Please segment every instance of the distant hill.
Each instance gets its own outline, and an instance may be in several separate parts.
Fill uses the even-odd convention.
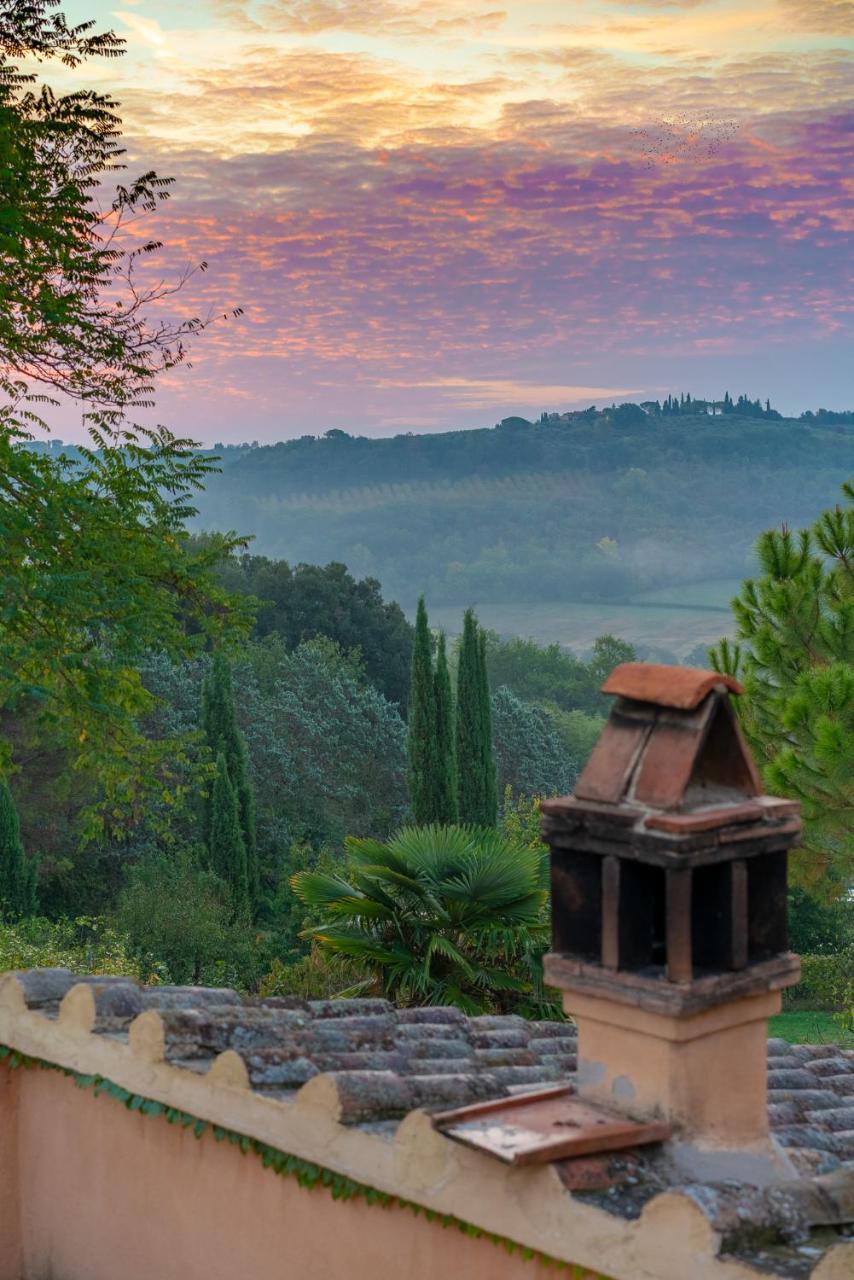
[[[233,528],[256,537],[254,551],[295,562],[343,561],[356,576],[377,576],[388,595],[408,604],[423,590],[432,603],[457,604],[482,601],[622,601],[651,589],[744,576],[751,567],[751,547],[763,527],[806,524],[834,499],[840,483],[854,473],[854,424],[835,422],[681,413],[677,416],[628,413],[622,410],[563,415],[532,424],[513,417],[491,429],[370,439],[335,431],[269,446],[234,450],[202,496],[197,528]]]

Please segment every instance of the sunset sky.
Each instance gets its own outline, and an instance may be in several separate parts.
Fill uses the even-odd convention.
[[[208,259],[210,271],[187,284],[180,305],[194,312],[243,306],[244,317],[214,325],[193,349],[193,368],[176,370],[162,385],[157,415],[202,440],[277,439],[337,427],[369,435],[492,424],[499,417],[691,390],[697,395],[767,394],[781,410],[854,406],[851,297],[852,65],[854,5],[842,0],[305,0],[71,0],[62,7],[75,20],[93,16],[128,40],[124,60],[87,64],[84,81],[114,93],[121,103],[132,167],[155,167],[179,180],[158,227],[173,264]]]

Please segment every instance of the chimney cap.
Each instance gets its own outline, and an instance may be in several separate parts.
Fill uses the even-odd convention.
[[[695,668],[637,662],[627,662],[616,667],[601,687],[601,692],[620,696],[633,700],[684,710],[693,710],[717,687],[737,695],[744,694],[744,687],[731,676]]]

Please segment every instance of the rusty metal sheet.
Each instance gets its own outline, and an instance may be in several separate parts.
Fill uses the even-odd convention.
[[[572,1157],[626,1149],[666,1140],[671,1134],[671,1126],[658,1122],[634,1122],[618,1114],[579,1099],[570,1086],[559,1086],[489,1102],[480,1103],[433,1115],[433,1124],[442,1134],[511,1165],[539,1164]]]
[[[687,710],[695,708],[715,687],[722,687],[734,694],[743,694],[744,687],[732,677],[705,670],[660,664],[631,662],[617,666],[602,686],[603,693],[623,696],[634,700]]]

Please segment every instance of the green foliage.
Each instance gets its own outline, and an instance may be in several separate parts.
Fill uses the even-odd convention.
[[[789,928],[789,944],[792,950],[802,956],[826,955],[835,953],[854,941],[854,901],[847,895],[839,899],[828,901],[796,887],[789,892],[788,906]]]
[[[574,760],[567,753],[554,717],[541,708],[524,702],[506,687],[500,687],[492,697],[492,718],[499,783],[503,793],[509,787],[514,794],[549,796],[564,794],[570,790],[578,771]]]
[[[54,922],[41,918],[30,918],[11,923],[0,923],[0,971],[47,967],[65,968],[76,974],[95,973],[139,978],[143,976],[139,963],[130,951],[127,939],[99,918],[79,917]]]
[[[530,1008],[542,997],[539,961],[547,943],[548,927],[545,918],[547,860],[541,850],[514,844],[497,831],[474,827],[429,826],[402,829],[387,845],[371,839],[349,839],[346,843],[347,862],[338,873],[302,872],[294,878],[294,888],[308,908],[320,915],[322,923],[310,927],[306,933],[324,949],[349,957],[371,973],[385,996],[405,1004],[455,1004],[470,1011]]]
[[[38,909],[36,880],[37,870],[35,862],[27,858],[21,839],[18,815],[14,800],[6,780],[0,777],[0,918],[12,919],[35,916]]]
[[[598,690],[617,665],[634,661],[638,658],[636,651],[632,645],[612,634],[605,634],[596,638],[588,667],[590,678]]]
[[[854,874],[854,835],[850,816],[854,807],[854,485],[844,485],[845,504],[824,512],[810,529],[795,534],[787,528],[765,532],[756,545],[762,576],[745,581],[741,594],[733,603],[740,643],[721,642],[711,655],[715,668],[742,677],[748,692],[741,709],[744,728],[770,790],[800,799],[804,820],[803,851],[793,859],[798,881],[806,887],[833,897],[846,890]]]
[[[230,665],[222,653],[216,652],[203,687],[203,726],[209,750],[214,760],[222,753],[227,774],[236,798],[243,849],[242,860],[235,851],[232,861],[232,872],[225,876],[238,902],[241,895],[239,886],[242,876],[237,868],[240,861],[245,861],[246,900],[252,908],[257,900],[259,886],[254,795],[249,777],[246,745],[237,723]],[[211,838],[214,817],[216,786],[215,782],[205,813],[206,837]],[[217,779],[220,773],[217,762]]]
[[[490,826],[496,823],[498,803],[498,785],[495,755],[491,697],[486,658],[486,646],[485,635],[482,629],[478,628],[477,671],[478,700],[481,725],[480,731],[482,766],[482,807],[479,816],[468,815],[467,820]]]
[[[454,709],[444,633],[439,634],[434,681],[436,751],[436,805],[435,820],[445,823],[455,823],[459,816],[457,789],[456,739]]]
[[[360,665],[330,640],[319,638],[302,643],[291,653],[275,640],[246,649],[247,663],[235,669],[238,711],[247,741],[257,801],[263,860],[267,863],[294,841],[309,841],[315,848],[341,843],[346,833],[385,835],[402,821],[407,810],[405,783],[406,755],[406,728],[398,712],[366,678]]]
[[[606,720],[603,716],[587,713],[581,710],[565,711],[553,704],[544,703],[544,708],[551,716],[556,730],[560,737],[567,759],[574,762],[579,773],[583,769],[604,726]]]
[[[701,414],[657,418],[650,428],[576,415],[522,430],[469,430],[381,439],[303,439],[244,451],[221,477],[213,477],[201,502],[203,528],[251,528],[265,555],[347,563],[351,573],[380,580],[386,594],[411,606],[422,590],[433,607],[480,601],[624,601],[652,587],[746,575],[751,545],[761,528],[778,523],[782,511],[793,521],[807,521],[831,489],[854,470],[854,433],[827,425]],[[596,547],[604,536],[619,544],[619,557],[608,560]],[[522,696],[509,679],[493,675],[493,688],[505,682]]]
[[[590,661],[586,662],[556,643],[546,646],[538,645],[535,641],[518,637],[502,638],[493,632],[486,632],[487,669],[493,687],[506,686],[524,700],[569,711],[577,710],[592,715],[607,713],[610,700],[599,693],[600,686],[618,663],[636,660],[637,654],[632,646],[611,635],[602,635],[595,640]]]
[[[458,805],[461,819],[476,826],[491,826],[495,824],[497,807],[497,782],[492,739],[491,711],[486,663],[485,639],[480,632],[473,610],[469,608],[465,614],[458,661],[456,710],[457,730]]]
[[[785,992],[785,1008],[803,1008],[839,1013],[845,1008],[847,998],[850,994],[850,1007],[854,1010],[854,943],[845,948],[841,948],[836,952],[813,955],[806,954],[801,956],[801,977],[799,983]]]
[[[248,911],[249,901],[246,849],[241,828],[239,803],[236,791],[231,781],[224,752],[220,751],[216,759],[216,769],[211,796],[208,842],[208,855],[212,871],[229,889],[234,914],[240,916]]]
[[[409,765],[408,772],[409,795],[415,821],[420,825],[437,819],[438,756],[436,703],[432,657],[432,643],[424,597],[418,603],[410,682],[407,748]]]
[[[379,582],[369,577],[357,582],[342,563],[290,565],[287,561],[247,555],[227,559],[220,568],[220,579],[228,590],[258,598],[255,637],[279,636],[290,651],[306,641],[324,635],[346,651],[359,654],[366,676],[386,698],[406,710],[414,630],[397,603],[383,601]]]
[[[295,996],[310,1000],[340,998],[362,994],[373,986],[374,980],[371,974],[350,957],[332,953],[321,946],[315,944],[307,954],[287,963],[275,958],[269,971],[261,981],[258,992],[261,997],[278,996]]]
[[[181,984],[193,984],[253,986],[253,967],[263,964],[263,958],[255,955],[252,939],[243,921],[233,922],[234,910],[231,895],[225,883],[210,870],[201,866],[195,850],[184,849],[153,853],[131,869],[117,905],[117,922],[143,975]]]
[[[169,184],[151,172],[118,190],[103,208],[98,195],[122,153],[116,103],[89,89],[56,95],[10,61],[32,55],[73,65],[90,56],[118,54],[123,43],[111,33],[94,34],[91,23],[69,28],[50,0],[0,6],[0,412],[0,710],[30,718],[42,741],[67,753],[68,768],[99,784],[81,826],[85,837],[103,836],[137,810],[146,796],[168,786],[174,743],[157,750],[138,731],[137,720],[150,706],[136,666],[151,647],[175,653],[188,650],[187,621],[203,635],[223,632],[235,616],[231,602],[213,579],[212,568],[239,540],[217,536],[204,552],[190,552],[183,525],[194,512],[192,500],[213,466],[165,428],[142,429],[129,416],[150,404],[154,375],[182,360],[186,336],[202,327],[198,321],[150,323],[147,312],[170,288],[139,277],[140,261],[158,247],[133,233],[125,250],[124,224],[157,207]],[[60,455],[31,447],[42,403],[57,403],[38,388],[79,401],[91,446]],[[9,738],[0,741],[0,763],[9,764]]]
[[[512,844],[534,850],[542,855],[547,854],[547,848],[542,841],[540,831],[540,798],[536,796],[515,795],[509,785],[504,788],[499,825],[500,833]]]

